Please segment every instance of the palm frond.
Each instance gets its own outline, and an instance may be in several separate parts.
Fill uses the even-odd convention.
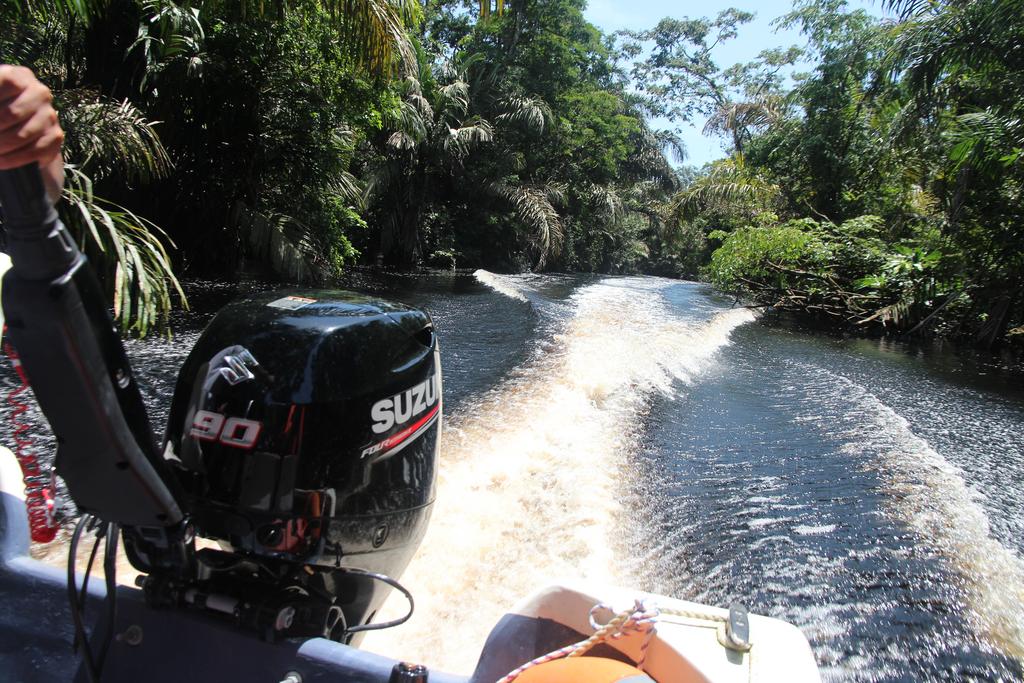
[[[595,218],[606,224],[612,224],[620,220],[626,212],[625,202],[618,189],[613,186],[607,185],[590,184],[585,188],[583,193],[589,204],[597,209]]]
[[[390,148],[400,151],[410,151],[414,149],[416,145],[416,140],[410,135],[402,131],[395,131],[388,139],[386,144]]]
[[[358,206],[362,206],[362,199],[364,195],[364,191],[361,181],[354,175],[348,171],[344,171],[328,182],[328,187],[339,197],[344,201]]]
[[[883,0],[882,5],[883,9],[894,12],[902,19],[906,19],[924,14],[935,10],[937,5],[933,0]]]
[[[461,79],[452,82],[440,87],[438,90],[439,97],[438,104],[439,113],[446,116],[460,117],[466,115],[469,105],[469,84]]]
[[[158,226],[126,209],[96,197],[93,193],[92,181],[83,171],[72,165],[67,166],[68,182],[64,192],[62,214],[66,223],[76,235],[81,247],[112,286],[112,294],[115,316],[123,330],[143,335],[166,321],[172,306],[171,293],[177,294],[183,305],[187,307],[187,301],[179,283],[172,271],[164,241],[174,246]]]
[[[890,3],[894,7],[903,9],[901,14],[905,20],[897,26],[888,56],[894,70],[904,69],[907,82],[920,97],[931,97],[946,74],[968,68],[986,71],[992,64],[1016,71],[1021,67],[1018,30],[1019,0],[990,0],[985,2],[942,3],[928,2],[929,8],[923,8],[919,1]]]
[[[1012,118],[1002,115],[991,109],[969,113],[958,116],[955,125],[946,134],[951,143],[950,158],[957,168],[965,166],[972,166],[981,170],[995,170],[1019,158],[1019,150],[1024,148],[1024,123],[1018,118]]]
[[[679,164],[684,163],[688,157],[688,153],[684,142],[681,137],[671,131],[665,130],[655,131],[652,134],[662,150],[672,159]]]
[[[326,256],[328,249],[315,238],[311,229],[293,217],[278,213],[266,214],[251,210],[239,202],[234,209],[234,219],[242,230],[248,253],[253,257],[266,264],[278,275],[294,282],[313,283],[322,282],[334,274],[334,266]]]
[[[362,182],[348,170],[338,170],[333,175],[325,178],[327,188],[345,203],[361,206],[364,190]],[[344,160],[347,167],[350,163],[355,151],[356,135],[354,130],[343,123],[333,130],[330,137],[332,152]]]
[[[639,181],[618,190],[623,203],[623,216],[631,214],[642,216],[649,228],[661,232],[665,229],[666,204],[663,199],[664,195],[663,185],[657,181]]]
[[[464,157],[472,147],[482,143],[490,142],[493,138],[493,130],[490,124],[485,120],[479,118],[457,128],[450,128],[447,135],[442,136],[442,146],[446,153],[459,157]]]
[[[426,137],[428,123],[433,123],[433,112],[427,100],[421,96],[413,96],[414,100],[403,99],[399,105],[393,124],[397,130],[407,134],[414,140],[418,141]]]
[[[673,152],[680,158],[685,156],[685,146],[678,137],[670,133],[653,131],[644,122],[639,133],[634,139],[634,145],[629,158],[631,168],[623,169],[629,171],[628,178],[620,176],[620,180],[631,179],[635,181],[657,181],[667,192],[678,188],[678,177],[666,154],[666,150]]]
[[[200,17],[200,10],[185,4],[179,4],[170,0],[142,0],[142,14],[136,40],[128,50],[140,52],[145,64],[145,70],[139,88],[144,91],[153,84],[158,75],[170,62],[184,59],[188,76],[196,76],[202,72],[203,62],[201,55],[205,34]]]
[[[744,181],[732,180],[720,180],[712,182],[699,182],[676,195],[671,202],[671,211],[680,221],[695,217],[701,210],[712,204],[722,204],[743,201],[757,201],[763,197],[764,189],[757,184]]]
[[[128,101],[118,103],[103,99],[83,91],[64,91],[62,95],[61,120],[66,135],[65,146],[67,158],[73,161],[86,173],[97,180],[112,175],[120,176],[128,182],[138,181],[145,182],[166,176],[172,164],[155,130],[156,122],[149,121]]]
[[[406,97],[406,101],[419,115],[422,119],[429,120],[433,120],[434,116],[434,110],[428,99],[419,92],[411,92]]]
[[[781,192],[778,186],[759,175],[748,170],[739,156],[714,163],[711,169],[673,197],[669,206],[669,213],[678,224],[694,218],[704,211],[727,207],[739,203],[744,203],[756,208],[769,207],[779,200]]]
[[[754,101],[742,102],[729,102],[717,108],[708,119],[702,131],[704,135],[714,135],[718,134],[741,135],[752,129],[758,129],[767,127],[781,118],[784,112],[784,104],[782,98],[776,97],[770,97]]]
[[[507,201],[516,214],[531,230],[530,241],[537,254],[534,270],[542,269],[549,257],[560,254],[564,239],[563,226],[559,215],[552,203],[552,197],[557,196],[561,193],[561,189],[553,186],[512,185],[498,182],[489,184],[489,192]]]
[[[63,15],[59,16],[51,15],[44,16],[37,14],[26,20],[21,20],[20,15],[28,10],[17,3],[13,3],[1,10],[0,20],[6,23],[5,30],[0,36],[0,49],[5,55],[4,59],[13,64],[32,65],[37,75],[45,82],[56,83],[64,76],[65,63],[66,27]]]
[[[376,74],[393,74],[398,62],[406,72],[415,72],[417,62],[414,50],[406,32],[406,25],[415,25],[422,18],[422,10],[417,0],[325,0],[323,3],[335,17],[343,17],[343,37],[352,57]],[[261,7],[264,0],[259,0]]]
[[[529,132],[540,136],[552,120],[552,112],[547,103],[542,99],[517,95],[510,95],[501,100],[498,107],[501,112],[496,118],[497,122],[519,125]]]

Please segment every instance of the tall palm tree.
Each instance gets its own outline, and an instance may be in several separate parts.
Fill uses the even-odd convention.
[[[964,278],[974,284],[977,315],[986,322],[977,331],[976,343],[987,346],[999,339],[1024,303],[1024,284],[1019,213],[1021,187],[1024,183],[1024,58],[1020,44],[1024,26],[1019,0],[889,0],[883,4],[899,13],[902,21],[894,28],[894,40],[889,53],[892,71],[901,77],[901,85],[911,93],[922,126],[936,128],[947,147],[948,167],[942,173],[952,179],[943,231],[957,241],[972,266]],[[975,272],[971,259],[987,260],[986,267]],[[974,224],[984,220],[985,230],[978,230]]]
[[[495,200],[515,216],[520,236],[533,252],[534,268],[540,268],[563,247],[563,226],[556,206],[562,199],[562,189],[555,183],[530,183],[513,176],[497,177],[467,163],[481,146],[496,142],[496,132],[516,127],[531,135],[540,135],[550,123],[551,112],[541,100],[517,94],[503,94],[493,89],[494,81],[473,70],[480,65],[480,56],[472,55],[456,63],[446,62],[431,67],[421,65],[422,81],[409,75],[405,80],[402,106],[385,144],[381,160],[371,171],[367,191],[368,203],[380,216],[381,230],[378,258],[408,269],[422,258],[421,227],[429,205],[453,196],[466,196],[470,191]],[[493,122],[476,113],[485,105],[493,113]]]
[[[367,192],[368,204],[382,212],[382,221],[378,260],[386,259],[406,268],[414,266],[423,254],[419,235],[423,213],[430,200],[433,186],[459,172],[467,155],[477,146],[492,141],[493,131],[491,123],[481,117],[469,115],[470,87],[463,69],[454,71],[444,84],[436,83],[427,94],[418,78],[409,75],[403,84],[403,98],[391,132],[386,141],[382,159],[371,171]]]
[[[780,119],[784,114],[784,103],[781,97],[771,95],[753,100],[740,102],[726,101],[719,103],[709,117],[702,131],[704,135],[727,135],[733,146],[733,151],[742,154],[745,145],[758,130],[762,130]]]
[[[903,20],[897,27],[889,55],[893,68],[900,70],[922,110],[951,108],[957,117],[950,136],[950,158],[957,166],[970,165],[983,169],[1019,162],[1024,144],[1024,77],[1024,60],[1020,48],[1020,34],[1024,26],[1018,0],[980,0],[976,2],[889,0],[883,5],[899,14]],[[987,91],[978,85],[988,84]]]

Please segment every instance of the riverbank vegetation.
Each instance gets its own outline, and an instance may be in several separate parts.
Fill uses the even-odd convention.
[[[605,35],[583,18],[584,0],[367,0],[236,3],[159,0],[1,0],[0,60],[31,65],[55,92],[68,136],[69,186],[62,212],[106,278],[123,324],[143,332],[168,311],[178,274],[231,275],[247,258],[291,281],[326,282],[351,265],[650,273],[704,279],[751,301],[849,329],[949,336],[986,346],[1024,337],[1024,217],[1021,202],[1024,126],[1020,2],[1005,0],[899,0],[884,4],[895,18],[883,21],[836,0],[799,0],[780,24],[800,29],[808,44],[767,50],[747,65],[718,65],[712,48],[733,38],[752,14],[734,9],[710,19],[667,18],[649,30]],[[721,138],[728,157],[699,169],[684,166],[685,149],[666,127],[706,120],[705,133]]]
[[[1024,54],[1021,49],[1024,26],[1021,3],[997,0],[966,2],[888,2],[900,19],[884,23],[862,12],[836,12],[837,3],[804,3],[781,21],[806,34],[816,68],[787,93],[770,118],[759,119],[729,160],[718,162],[676,198],[677,213],[713,254],[705,273],[719,286],[768,305],[836,326],[879,332],[939,335],[986,347],[1020,338],[1024,321],[1024,206],[1020,200],[1024,178]],[[739,104],[753,108],[762,104],[753,99]]]

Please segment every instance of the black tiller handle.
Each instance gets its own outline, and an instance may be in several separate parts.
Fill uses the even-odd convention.
[[[34,163],[13,170],[0,170],[0,200],[5,224],[9,233],[39,230],[51,225],[57,220],[57,214],[48,196],[38,164]]]

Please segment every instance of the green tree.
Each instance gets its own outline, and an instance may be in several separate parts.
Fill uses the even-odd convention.
[[[80,60],[93,46],[82,31],[90,27],[93,17],[86,6],[24,5],[17,1],[0,5],[0,23],[13,28],[0,37],[0,62],[32,65],[40,78],[52,88],[66,134],[67,183],[59,212],[104,280],[122,329],[144,334],[166,317],[171,308],[173,291],[183,298],[179,285],[171,270],[167,236],[151,222],[118,203],[97,196],[93,185],[114,179],[122,184],[147,183],[167,176],[173,164],[156,131],[155,124],[129,101],[118,101],[90,86],[88,63]]]
[[[711,258],[709,273],[721,285],[778,308],[857,327],[909,333],[942,333],[987,346],[1012,337],[1024,317],[1024,235],[1020,201],[1022,178],[1019,160],[1022,81],[1018,49],[1022,18],[1012,2],[887,2],[901,14],[896,24],[882,24],[862,11],[849,11],[842,0],[804,0],[780,23],[802,29],[815,67],[786,98],[801,113],[786,112],[756,129],[743,146],[744,174],[713,166],[680,195],[675,207],[699,222],[715,204],[705,198],[722,197],[731,209],[756,188],[752,177],[780,190],[773,208],[781,222],[739,215],[725,227],[733,232],[711,233],[723,243]],[[784,259],[772,250],[781,245],[792,247]]]
[[[182,242],[192,262],[223,263],[227,250],[238,253],[242,192],[214,192],[241,169],[249,171],[246,189],[260,198],[247,206],[265,219],[259,224],[289,228],[294,257],[329,254],[304,272],[323,274],[353,255],[343,226],[358,227],[362,220],[344,200],[355,195],[352,180],[337,166],[351,157],[351,138],[328,98],[340,89],[324,67],[386,76],[413,59],[405,24],[418,21],[419,5],[411,0],[281,3],[205,3],[198,9],[164,0],[102,0],[92,3],[12,0],[0,7],[4,24],[15,28],[0,38],[0,58],[33,66],[56,93],[69,135],[70,181],[66,214],[111,285],[121,323],[142,332],[169,309],[174,281],[159,229],[140,216],[155,215]],[[298,74],[302,95],[272,86],[237,106],[257,104],[248,123],[263,124],[261,132],[283,133],[260,140],[251,129],[225,131],[216,119],[224,108],[182,111],[176,94],[192,105],[239,92],[232,88],[198,97],[196,91],[218,81],[235,85],[245,71],[243,60],[232,62],[216,51],[231,42],[224,38],[242,26],[280,61],[257,79],[264,85]],[[282,141],[267,159],[257,154],[225,167],[220,178],[211,176],[210,155],[196,154],[199,141],[222,153],[233,136],[253,142]],[[286,202],[278,198],[297,186],[296,178],[282,173],[297,168],[307,169],[320,183]],[[209,233],[226,229],[231,237],[210,250]],[[172,143],[167,150],[149,120],[163,119],[163,133]],[[286,38],[276,42],[266,38],[274,26],[285,27]],[[305,59],[297,48],[301,38],[319,59]],[[379,93],[362,101],[378,99],[386,87],[380,82],[361,88]],[[99,200],[93,190],[94,181],[100,191],[128,209]],[[272,112],[258,106],[275,102],[291,105]],[[143,197],[133,189],[140,182],[154,188]],[[221,140],[212,141],[211,128],[225,133]],[[323,113],[328,121],[309,127]],[[282,172],[276,178],[262,163]],[[312,115],[302,121],[288,113]],[[290,213],[277,213],[285,202]],[[320,69],[316,80],[305,76]]]
[[[728,8],[715,18],[664,18],[651,30],[620,33],[619,59],[632,59],[631,77],[638,91],[643,94],[645,109],[650,113],[677,122],[689,122],[699,118],[706,118],[705,134],[725,136],[732,151],[740,153],[751,136],[782,116],[788,107],[782,97],[783,71],[801,56],[801,51],[795,47],[764,50],[751,62],[722,69],[715,61],[713,51],[721,44],[736,37],[739,27],[753,19],[754,14]]]
[[[458,252],[459,263],[503,269],[546,268],[601,270],[642,267],[658,216],[652,209],[676,176],[662,150],[671,140],[649,130],[636,102],[625,90],[600,32],[583,18],[581,1],[563,0],[556,2],[509,2],[504,11],[483,17],[457,2],[429,4],[425,12],[429,32],[423,36],[426,60],[433,63],[437,81],[445,82],[443,62],[467,60],[460,78],[468,84],[467,115],[490,123],[492,138],[461,157],[457,165],[449,162],[429,164],[442,171],[428,174],[433,180],[421,214],[422,254]],[[430,88],[424,80],[423,92],[431,100]]]
[[[1024,216],[1020,200],[1024,186],[1024,164],[1020,158],[1024,143],[1024,63],[1019,44],[1024,25],[1019,3],[1003,0],[983,0],[976,2],[891,2],[886,4],[902,14],[889,55],[909,94],[908,108],[915,114],[907,128],[930,145],[939,158],[931,165],[928,178],[945,212],[941,229],[962,255],[964,294],[956,303],[964,312],[960,333],[971,334],[975,343],[988,346],[1005,338],[1008,329],[1019,328],[1024,320]]]
[[[422,241],[425,219],[441,211],[450,216],[453,206],[476,197],[476,201],[512,213],[534,253],[535,266],[541,268],[548,256],[559,252],[562,238],[561,220],[552,203],[560,194],[557,187],[528,184],[513,176],[494,173],[495,165],[473,162],[476,155],[484,156],[500,134],[520,128],[528,135],[542,135],[551,115],[542,102],[527,97],[505,96],[487,90],[487,80],[473,79],[470,72],[482,61],[473,55],[458,63],[441,63],[432,73],[424,64],[423,81],[407,77],[402,107],[385,144],[380,161],[371,168],[368,197],[382,228],[378,259],[407,269],[419,263],[427,253]],[[480,116],[479,99],[490,98],[487,109],[495,123]]]

